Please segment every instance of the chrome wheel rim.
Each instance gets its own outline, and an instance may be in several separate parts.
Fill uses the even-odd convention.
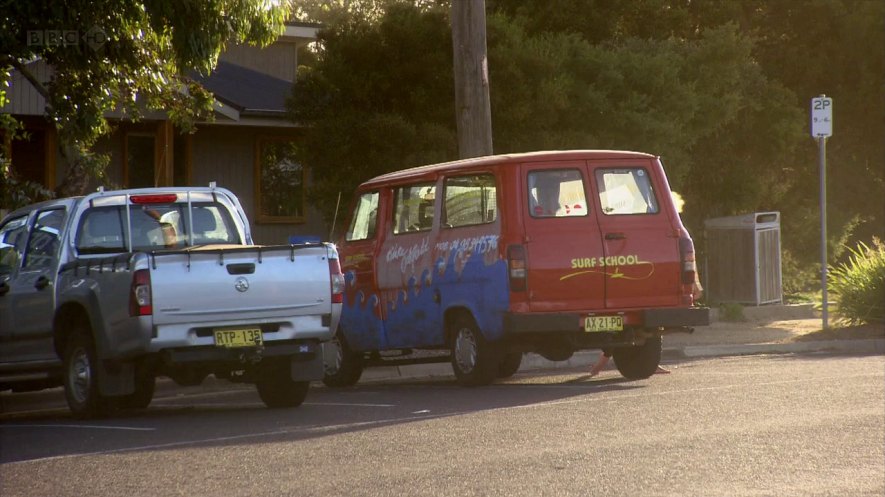
[[[340,341],[337,337],[324,344],[323,348],[324,352],[324,369],[326,375],[333,375],[339,372],[343,361],[343,348]]]
[[[474,368],[476,364],[477,352],[477,344],[476,339],[472,331],[467,328],[463,328],[458,331],[455,342],[455,360],[460,370],[465,373],[470,373]]]
[[[70,362],[68,374],[68,381],[70,393],[74,400],[81,404],[85,403],[88,399],[91,383],[91,370],[89,357],[85,349],[79,347],[75,352]]]

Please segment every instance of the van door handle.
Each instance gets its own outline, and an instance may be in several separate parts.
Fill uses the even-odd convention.
[[[626,238],[625,234],[623,233],[617,232],[615,233],[606,233],[605,235],[605,239],[608,240],[622,240]]]
[[[35,282],[34,287],[39,290],[41,290],[47,287],[52,282],[45,276],[40,276]]]

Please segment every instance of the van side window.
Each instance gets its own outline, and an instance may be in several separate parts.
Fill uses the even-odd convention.
[[[445,180],[445,226],[454,227],[490,223],[495,221],[497,217],[497,204],[495,178],[490,174],[450,177]]]
[[[409,232],[426,231],[432,228],[434,212],[435,184],[429,183],[427,184],[420,184],[397,188],[394,197],[394,221],[393,230],[394,234]]]
[[[531,216],[539,218],[550,217],[561,217],[586,216],[589,212],[585,191],[583,177],[580,171],[576,169],[568,169],[566,170],[541,170],[530,172],[528,176],[528,203]]]
[[[379,192],[363,193],[359,198],[356,204],[351,218],[351,222],[345,237],[345,241],[356,241],[370,239],[374,237],[376,230],[379,201]]]
[[[604,169],[596,171],[596,179],[599,192],[601,208],[604,214],[609,215],[651,214],[659,211],[658,203],[648,174],[643,168],[625,168],[623,169]]]

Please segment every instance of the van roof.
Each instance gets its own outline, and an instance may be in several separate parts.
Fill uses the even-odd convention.
[[[567,150],[563,151],[541,151],[478,157],[421,166],[391,172],[366,180],[361,186],[370,187],[403,179],[413,179],[425,175],[432,175],[442,170],[451,172],[478,166],[491,165],[508,162],[546,161],[592,159],[605,159],[654,158],[654,155],[639,152],[611,150]]]

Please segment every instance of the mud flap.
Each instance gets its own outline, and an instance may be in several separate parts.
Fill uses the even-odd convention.
[[[320,344],[309,344],[307,345],[301,345],[299,353],[291,357],[291,377],[293,381],[321,381],[324,377],[324,366],[322,350]]]
[[[135,365],[132,363],[125,363],[102,361],[97,369],[98,377],[98,387],[102,396],[121,396],[131,394],[135,392]]]

